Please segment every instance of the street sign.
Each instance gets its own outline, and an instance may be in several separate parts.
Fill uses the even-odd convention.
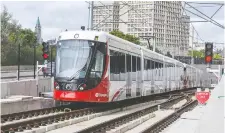
[[[198,92],[197,90],[196,95],[195,93],[196,98],[200,104],[205,104],[207,100],[208,100],[210,96],[210,92],[208,91],[200,91]]]

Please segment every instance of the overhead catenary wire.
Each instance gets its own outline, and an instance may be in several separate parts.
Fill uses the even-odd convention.
[[[209,3],[205,2],[187,2],[185,3],[196,4],[202,4],[200,5],[205,4],[218,5],[224,5],[224,3],[213,3],[207,2]]]
[[[211,18],[200,11],[191,5],[186,2],[185,3],[189,6],[193,8],[191,9],[193,9],[201,14],[210,20],[210,22],[224,29],[224,26],[220,24]]]
[[[134,10],[135,13],[139,16],[140,16],[140,13],[145,15],[148,16],[148,14],[147,14],[139,9],[135,8],[131,5],[127,4],[129,3],[123,2],[122,3],[118,3],[118,5],[123,5],[123,8],[126,4],[129,8],[129,12],[130,10]],[[125,22],[122,20],[117,22],[113,21],[114,22],[109,22],[105,21],[108,19],[105,16],[105,14],[103,15],[102,13],[101,16],[103,16],[105,19],[98,23],[97,27],[103,26],[100,24],[102,23],[122,23],[126,24],[133,23],[135,22]],[[177,14],[172,14],[177,17],[174,18],[178,18],[178,24],[181,24],[181,20],[180,22],[181,17],[177,16],[175,15]],[[195,28],[194,29],[197,35],[201,41],[205,41],[199,36],[199,34]],[[149,22],[148,21],[146,18],[145,20],[138,22],[142,24]],[[139,30],[140,31],[141,31],[143,30],[138,27],[136,27],[133,25],[129,25],[132,27]],[[101,2],[99,2],[105,6],[109,11],[108,7]],[[204,18],[204,20],[207,20],[204,22],[206,22],[210,21],[208,20]],[[170,10],[166,9],[168,12],[172,12]],[[122,14],[121,14],[118,16],[117,14],[117,18],[118,17],[121,15],[124,15]],[[162,5],[161,3],[157,3],[156,5],[158,4]],[[200,16],[198,17],[202,18],[204,17]],[[215,23],[213,24],[218,25],[214,22],[211,23]],[[111,16],[113,15],[108,15],[110,16],[108,18]],[[192,22],[191,25],[193,26]],[[120,7],[119,11],[121,9]],[[109,14],[108,11],[107,14]],[[186,8],[185,10],[187,11]],[[216,14],[215,12],[214,14]],[[102,24],[104,25],[106,24]],[[191,36],[190,34],[189,36]],[[132,7],[134,8],[131,8]]]
[[[223,6],[222,4],[216,11],[210,18],[213,18],[216,14]]]
[[[119,17],[125,14],[131,10],[133,9],[130,9],[128,10],[124,13],[119,15],[118,17]],[[122,20],[122,24],[123,23],[127,24],[128,23],[123,21],[124,20],[119,19],[121,22]],[[132,26],[134,28],[139,30],[140,32],[140,28],[139,28]],[[106,4],[105,6],[102,2],[101,4],[107,8],[109,10],[106,6]],[[103,14],[101,12],[100,14],[103,16]],[[104,24],[102,25],[100,26],[102,26],[106,25]],[[104,21],[107,19],[103,20]],[[105,13],[107,13],[106,11]],[[123,5],[123,7],[124,7],[124,6]],[[121,8],[120,7],[120,9],[121,9]],[[115,23],[116,23],[116,22],[115,21]],[[99,26],[98,25],[98,27],[99,27]],[[142,30],[141,29],[141,31],[142,31]]]

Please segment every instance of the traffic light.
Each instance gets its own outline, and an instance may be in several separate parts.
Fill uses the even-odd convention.
[[[45,60],[47,60],[49,56],[49,44],[45,42],[43,42],[42,44],[43,46],[43,50],[42,48],[43,54],[42,55]]]
[[[211,64],[212,63],[213,55],[213,43],[208,43],[208,41],[205,45],[205,60],[206,64]]]

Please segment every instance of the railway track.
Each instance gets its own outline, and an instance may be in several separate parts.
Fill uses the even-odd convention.
[[[105,122],[98,124],[88,128],[85,128],[84,130],[77,132],[80,133],[97,133],[102,132],[100,133],[106,132],[119,126],[127,123],[131,121],[141,117],[143,116],[151,113],[158,110],[158,105],[154,105],[154,106],[149,107],[142,110],[139,110],[135,112],[125,115],[122,116]],[[177,98],[172,98],[169,100],[163,103],[160,103],[161,109],[164,109],[169,108],[173,105],[186,98],[185,96],[181,96]]]
[[[190,101],[187,103],[180,109],[170,115],[156,123],[151,126],[142,132],[143,133],[159,133],[169,125],[171,124],[178,119],[181,115],[182,114],[187,111],[191,110],[197,105],[197,101],[195,100],[191,101]]]
[[[77,118],[88,115],[96,113],[114,109],[128,106],[136,104],[153,100],[160,99],[158,96],[157,98],[158,95],[154,96],[151,96],[153,97],[147,99],[143,99],[138,101],[133,100],[133,102],[126,101],[120,104],[112,104],[107,106],[101,107],[85,108],[86,109],[79,108],[73,109],[69,106],[63,106],[51,108],[36,110],[18,113],[14,114],[6,115],[2,115],[1,118],[2,123],[1,128],[2,133],[12,133],[17,131],[21,131],[29,129],[36,128],[40,126],[48,125],[54,123],[55,123],[73,118]],[[170,101],[180,96],[182,94],[173,94],[172,97],[168,95],[166,96],[167,95],[162,96],[161,99],[166,97]],[[190,93],[190,90],[186,92]]]
[[[69,107],[70,106],[61,106],[59,107],[48,108],[42,109],[34,110],[23,112],[15,113],[11,114],[1,115],[1,123],[4,123],[9,122],[15,120],[19,120],[35,117],[49,114],[53,113],[57,113],[66,111],[65,109]]]
[[[70,110],[80,109],[88,107],[90,107],[90,105],[82,106],[78,105],[74,105],[75,107],[67,105],[65,105],[63,106],[55,107],[51,108],[47,108],[35,110],[28,111],[16,113],[11,114],[1,115],[1,123],[4,123],[16,120],[20,120],[34,117],[47,115],[57,113],[61,113],[65,112],[69,109]],[[153,100],[161,99],[164,98],[168,98],[168,99],[172,98],[176,96],[179,96],[183,93],[178,93],[172,94],[171,95],[167,94],[159,96],[160,95],[156,95],[158,94],[150,96],[153,98],[147,99],[137,100],[137,102],[135,103],[146,102]],[[187,91],[186,94],[193,93],[193,90],[189,90],[191,91]],[[96,105],[91,105],[94,106]],[[126,102],[125,104],[127,104]]]

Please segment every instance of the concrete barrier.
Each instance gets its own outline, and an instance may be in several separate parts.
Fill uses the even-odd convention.
[[[36,97],[26,98],[24,99],[22,98],[27,96],[19,96],[21,97],[17,97],[6,99],[2,99],[1,102],[1,115],[16,113],[27,111],[40,109],[54,107],[54,100],[49,98]]]
[[[15,81],[1,82],[1,99],[4,99],[12,95],[23,95],[32,96],[36,97],[39,96],[39,92],[49,92],[53,91],[53,78],[43,78],[38,80],[38,86],[36,86],[36,80],[34,79],[30,79],[19,81]]]

